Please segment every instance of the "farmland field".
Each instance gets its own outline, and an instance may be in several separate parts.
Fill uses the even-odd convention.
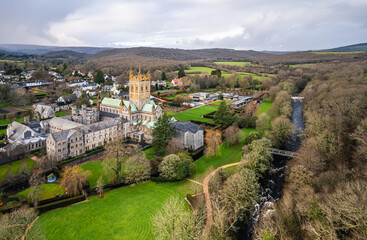
[[[249,66],[253,64],[250,62],[213,62],[216,64],[221,65],[225,65],[238,66],[242,67],[245,66]]]

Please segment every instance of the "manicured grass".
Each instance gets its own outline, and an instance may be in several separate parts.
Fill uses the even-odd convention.
[[[209,113],[216,111],[219,108],[215,106],[211,106],[207,105],[201,107],[195,108],[181,112],[184,114],[191,115],[202,116]]]
[[[56,117],[65,116],[63,115],[68,115],[68,113],[67,112],[59,111],[60,112],[56,112],[55,115]]]
[[[192,192],[191,186],[194,184],[187,181],[183,181],[175,183],[156,183],[150,181],[139,184],[123,187],[107,192],[103,198],[92,197],[86,202],[55,210],[41,215],[35,224],[35,228],[40,227],[45,234],[47,239],[59,240],[80,239],[119,239],[124,240],[137,239],[141,240],[146,239],[153,239],[152,226],[151,218],[161,207],[166,200],[172,196],[179,196],[182,200],[187,193]],[[32,228],[29,233],[32,237]],[[188,205],[186,210],[190,211]]]
[[[262,101],[260,105],[255,114],[257,116],[264,112],[268,114],[268,113],[272,106],[272,102],[268,101]]]
[[[109,183],[108,179],[105,175],[103,170],[103,166],[101,161],[91,161],[93,162],[88,162],[81,165],[79,167],[85,171],[90,171],[90,176],[89,174],[88,181],[89,183],[91,188],[93,188],[97,186],[97,181],[101,175],[103,178],[104,184],[105,184]]]
[[[27,167],[26,166],[26,171],[27,173],[31,172],[34,167],[35,163],[35,161],[29,158],[25,158],[27,159],[17,161],[7,164],[0,166],[0,182],[4,180],[6,175],[9,170],[11,174],[11,176],[16,176],[18,175],[18,171],[21,165],[25,162]]]
[[[154,158],[154,154],[153,156],[154,151],[154,147],[150,147],[152,148],[149,148],[143,151],[145,153],[146,157],[148,160],[153,160]]]
[[[6,134],[7,133],[7,129],[0,129],[0,134]]]
[[[331,52],[325,51],[322,51],[318,52],[313,52],[311,53],[318,54],[355,54],[360,53],[364,53],[367,51],[355,51],[345,52],[339,51],[341,52],[337,51],[329,51]]]
[[[222,65],[238,66],[242,67],[245,66],[249,66],[253,64],[250,62],[214,62],[215,64]]]
[[[201,122],[212,123],[213,121],[212,119],[204,118],[198,116],[186,115],[182,113],[180,113],[173,116],[175,117],[175,118],[181,121],[196,121]]]
[[[195,160],[196,169],[195,174],[190,178],[192,178],[200,182],[202,182],[204,178],[207,174],[208,169],[214,170],[219,167],[228,164],[240,161],[241,160],[243,143],[245,139],[250,132],[256,131],[256,129],[242,129],[244,135],[239,144],[232,146],[228,147],[227,142],[223,142],[219,148],[219,154],[216,156],[211,156],[205,155],[196,161]]]
[[[227,105],[231,103],[231,101],[227,101],[221,100],[223,101],[217,101],[211,104],[215,105],[219,105],[218,106],[222,103],[220,102],[225,102],[226,105],[227,103]]]
[[[24,123],[24,118],[20,118],[18,119],[12,119],[14,120],[6,119],[1,119],[0,122],[0,126],[8,125],[14,121],[16,121],[20,123]]]
[[[64,195],[64,190],[60,185],[56,184],[43,184],[42,186],[41,184],[42,191],[41,198],[40,196],[40,201],[56,197],[56,196],[60,196]],[[23,195],[29,202],[33,201],[28,196],[31,189],[32,188],[29,188],[17,194],[18,195]]]
[[[164,110],[164,113],[165,111],[167,115],[174,115],[176,113],[172,111]]]

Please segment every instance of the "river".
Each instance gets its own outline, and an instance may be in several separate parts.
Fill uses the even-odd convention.
[[[273,155],[274,159],[271,165],[271,169],[268,173],[264,178],[260,180],[261,190],[261,197],[259,202],[255,206],[255,211],[253,215],[252,222],[248,224],[243,225],[239,232],[238,239],[241,240],[248,240],[252,239],[253,229],[262,211],[266,210],[267,206],[271,205],[271,203],[279,199],[282,195],[282,191],[284,180],[286,163],[291,158]],[[291,120],[294,126],[294,130],[291,137],[284,148],[284,150],[293,151],[297,151],[301,144],[301,134],[304,129],[303,110],[302,100],[292,100],[292,105],[293,109],[291,117]]]

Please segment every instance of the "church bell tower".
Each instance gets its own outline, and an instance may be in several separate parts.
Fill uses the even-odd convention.
[[[149,104],[150,102],[150,72],[148,71],[146,75],[142,74],[140,68],[137,76],[134,76],[132,71],[130,68],[129,79],[129,85],[130,83],[129,91],[130,103],[136,105],[139,111],[140,110],[141,110],[144,105],[145,104]]]

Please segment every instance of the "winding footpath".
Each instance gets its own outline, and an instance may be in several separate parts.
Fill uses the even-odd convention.
[[[205,197],[206,205],[207,216],[205,230],[205,234],[208,236],[211,228],[213,215],[209,189],[209,182],[211,178],[215,173],[221,169],[224,169],[230,167],[239,165],[242,162],[236,162],[238,163],[233,163],[229,164],[219,167],[204,178],[203,185],[203,192]]]

